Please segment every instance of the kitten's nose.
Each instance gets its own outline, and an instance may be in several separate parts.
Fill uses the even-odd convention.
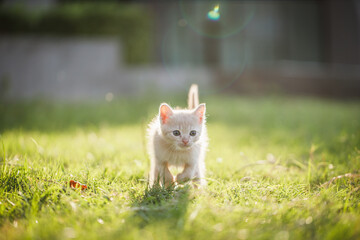
[[[182,141],[185,145],[188,144],[189,140],[187,139],[182,139]]]

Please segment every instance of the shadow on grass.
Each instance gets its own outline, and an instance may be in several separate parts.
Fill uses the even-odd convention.
[[[140,219],[140,227],[144,227],[149,224],[156,222],[163,222],[172,227],[178,229],[182,229],[184,224],[184,219],[190,199],[190,186],[186,186],[182,187],[170,187],[166,188],[162,187],[146,188],[144,192],[141,196],[133,198],[133,204],[134,213],[133,217]]]

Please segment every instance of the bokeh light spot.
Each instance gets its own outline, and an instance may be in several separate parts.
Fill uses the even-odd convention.
[[[220,19],[219,6],[219,4],[218,4],[210,11],[209,11],[207,15],[210,20],[216,21]]]
[[[182,19],[186,20],[187,26],[199,35],[211,38],[223,39],[234,35],[241,32],[252,20],[255,14],[256,4],[249,1],[222,1],[220,5],[217,1],[209,1],[195,0],[189,1],[183,0],[179,0],[179,5]]]

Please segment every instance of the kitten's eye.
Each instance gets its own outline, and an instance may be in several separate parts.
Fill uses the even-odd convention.
[[[180,136],[180,131],[178,130],[174,130],[173,133],[174,136]]]
[[[190,131],[190,136],[195,136],[196,135],[196,131],[195,130],[191,130],[193,131]]]

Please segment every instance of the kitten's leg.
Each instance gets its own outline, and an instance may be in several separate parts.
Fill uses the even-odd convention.
[[[191,180],[194,176],[194,165],[186,164],[185,163],[184,169],[181,173],[176,176],[176,180],[178,183],[185,182]]]
[[[150,187],[152,187],[157,184],[159,183],[159,173],[158,168],[157,168],[155,163],[152,163],[151,166],[151,170],[149,176],[149,181]]]
[[[155,185],[153,184],[161,183],[161,185],[167,187],[173,184],[173,176],[169,170],[168,167],[168,163],[156,163],[154,167],[151,172],[152,175],[150,177],[150,183],[151,187]]]
[[[163,186],[167,187],[173,184],[174,183],[174,179],[173,176],[169,170],[168,165],[168,163],[164,163],[162,166],[160,174],[160,180]]]
[[[205,174],[204,172],[205,168],[200,166],[200,165],[196,168],[195,172],[193,180],[192,180],[194,184],[194,187],[199,188],[202,186],[206,186],[207,183],[205,179]]]

